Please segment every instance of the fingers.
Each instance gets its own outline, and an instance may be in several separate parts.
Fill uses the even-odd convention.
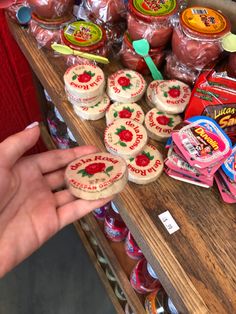
[[[55,190],[62,188],[65,186],[64,173],[65,175],[65,169],[62,169],[45,175],[44,178],[46,182],[46,183],[50,188],[52,191]]]
[[[76,147],[71,149],[63,150],[54,150],[39,154],[30,157],[32,160],[32,162],[36,162],[40,168],[42,172],[42,173],[46,173],[55,171],[66,166],[71,162],[77,158],[81,157],[81,156],[97,152],[98,151],[96,147],[92,146],[83,146],[79,147]]]
[[[58,207],[58,208],[72,202],[76,200],[76,198],[67,190],[61,190],[63,191],[55,192],[54,195],[56,203],[56,207]]]
[[[35,145],[39,137],[40,133],[40,132],[39,128],[37,124],[35,124],[31,127],[13,135],[4,140],[0,145],[0,153],[1,157],[0,161],[0,165],[6,167],[12,167],[19,158],[27,151]]]
[[[95,209],[105,205],[107,203],[113,199],[113,197],[108,197],[110,198],[106,198],[94,201],[78,200],[76,200],[63,206],[58,208],[57,210],[59,222],[60,229],[73,222],[88,214],[90,212]]]

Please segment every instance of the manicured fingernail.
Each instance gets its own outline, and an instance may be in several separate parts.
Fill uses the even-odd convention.
[[[25,128],[26,129],[30,129],[35,127],[39,125],[39,123],[38,122],[34,122],[32,123]]]

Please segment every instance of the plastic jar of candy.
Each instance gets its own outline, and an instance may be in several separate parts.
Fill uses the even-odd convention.
[[[191,7],[184,10],[181,14],[179,27],[174,28],[172,39],[172,49],[178,60],[180,62],[191,68],[201,69],[211,62],[215,61],[220,55],[223,50],[221,46],[221,39],[229,32],[231,28],[229,20],[221,13],[215,10],[205,7]]]
[[[152,48],[162,47],[166,45],[171,38],[172,32],[171,17],[177,13],[177,5],[176,0],[163,0],[159,1],[145,0],[129,0],[128,7],[129,11],[128,18],[128,32],[133,40],[137,40],[142,38],[146,38],[150,44]]]
[[[34,14],[33,14],[29,25],[29,29],[31,33],[35,38],[37,41],[40,48],[43,47],[47,47],[45,48],[51,49],[51,45],[55,42],[60,43],[61,41],[61,30],[69,23],[73,21],[74,17],[72,16],[68,16],[64,18],[59,19],[56,21],[48,21],[40,19],[39,17]]]
[[[141,250],[134,239],[131,233],[129,231],[125,241],[125,249],[126,253],[130,258],[135,259],[141,259],[143,256],[143,254]]]
[[[130,277],[130,282],[132,286],[137,292],[141,294],[145,294],[153,291],[159,288],[161,285],[158,279],[158,277],[151,266],[147,261],[145,258],[144,258],[139,261],[138,262],[132,271]]]
[[[81,21],[77,21],[67,25],[61,33],[62,42],[66,45],[75,50],[78,50],[84,52],[106,56],[108,52],[106,45],[106,36],[105,32],[102,27],[96,24],[89,22]]]
[[[166,78],[171,79],[176,79],[186,83],[186,84],[193,85],[197,78],[199,74],[199,71],[194,69],[190,68],[184,64],[178,61],[175,55],[172,53],[166,57],[166,62],[164,72]]]
[[[124,67],[134,70],[144,75],[150,74],[150,71],[146,64],[144,60],[141,56],[137,54],[132,46],[132,41],[128,33],[125,33],[121,50],[120,51],[120,59]],[[163,50],[164,46],[159,48],[153,48],[149,50],[149,54],[153,60],[153,61],[158,68],[161,66],[164,59],[165,54]]]
[[[125,1],[123,0],[86,0],[86,5],[89,12],[97,19],[104,23],[117,23],[124,17],[126,12]]]
[[[35,13],[42,18],[49,19],[54,19],[59,18],[69,13],[73,13],[72,12],[74,1],[72,0],[28,0],[29,5],[33,8],[34,13]]]
[[[114,242],[119,242],[123,241],[126,237],[128,232],[128,229],[125,224],[120,215],[118,209],[113,202],[111,202],[111,206],[107,211],[104,223],[104,232],[107,238]]]
[[[236,78],[236,52],[232,53],[229,56],[227,67],[227,72],[229,76],[234,77]]]

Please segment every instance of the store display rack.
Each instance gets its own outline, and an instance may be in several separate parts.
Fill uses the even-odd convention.
[[[197,313],[201,314],[208,313],[236,313],[236,301],[235,297],[236,285],[236,267],[235,206],[223,203],[217,188],[206,189],[183,183],[170,178],[163,174],[157,181],[146,186],[140,186],[130,183],[116,200],[121,215],[146,257],[158,275],[163,286],[177,308],[182,313]],[[105,126],[104,119],[92,122],[80,120],[74,113],[64,91],[63,77],[66,67],[64,57],[54,57],[52,52],[38,49],[36,42],[25,29],[9,21],[9,26],[11,31],[39,80],[51,97],[79,144],[89,144],[96,145],[100,150],[105,150],[103,143],[103,134]],[[158,216],[165,211],[169,211],[181,229],[170,235],[163,225]],[[130,284],[126,291],[127,297],[133,302],[137,313],[144,313],[138,307],[139,298],[133,294]],[[115,71],[120,66],[113,63],[103,68],[107,75]],[[128,283],[128,277],[122,279],[122,276],[116,273],[118,282],[122,285]],[[85,218],[94,232],[98,230],[97,226],[92,224],[91,215]],[[116,255],[105,251],[108,249],[101,232],[100,238],[101,242],[104,246],[104,254]],[[110,261],[114,271],[117,265],[115,259]],[[147,111],[146,103],[141,101],[143,108]],[[155,146],[162,148],[156,141]]]

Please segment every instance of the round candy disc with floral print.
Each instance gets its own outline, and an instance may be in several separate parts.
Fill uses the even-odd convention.
[[[170,114],[177,114],[183,112],[188,104],[190,99],[191,94],[191,90],[189,86],[186,84],[180,81],[176,80],[166,80],[166,81],[159,82],[161,83],[153,90],[152,98],[153,102],[157,108],[161,111],[163,111]]]
[[[110,154],[105,152],[90,154],[77,159],[68,165],[65,174],[65,178],[71,192],[75,196],[82,199],[89,200],[94,200],[107,197],[120,192],[124,188],[127,181],[127,168],[125,160],[119,157]]]
[[[105,85],[105,80],[103,71],[99,67],[92,64],[76,65],[68,68],[64,75],[65,86],[68,92],[72,97],[81,98],[85,99],[97,96],[103,94]]]
[[[87,120],[97,120],[102,118],[105,116],[105,112],[109,106],[110,104],[110,100],[109,98],[105,93],[101,101],[94,105],[89,107],[77,106],[73,106],[73,108],[76,114],[81,118]]]
[[[135,157],[128,160],[127,159],[128,171],[128,180],[138,184],[146,184],[155,181],[161,174],[163,170],[163,159],[161,154],[156,147],[150,144],[147,144],[141,152]]]
[[[159,85],[161,81],[162,82],[161,80],[155,80],[153,81],[149,84],[147,89],[146,92],[146,102],[148,105],[148,106],[152,108],[155,107],[153,100],[153,95],[154,95],[158,85]]]
[[[142,109],[138,104],[134,103],[130,103],[124,104],[116,102],[111,105],[108,109],[106,113],[106,122],[108,126],[111,123],[115,120],[121,118],[131,119],[137,122],[142,124],[144,120],[144,113]]]
[[[147,142],[147,133],[144,127],[139,123],[133,120],[129,119],[118,119],[113,121],[105,130],[104,139],[105,145],[108,151],[116,155],[122,156],[127,159],[135,156],[143,149]]]
[[[125,103],[132,103],[137,101],[141,99],[145,91],[146,87],[146,83],[142,75],[132,70],[120,70],[116,72],[109,76],[107,86],[107,93],[110,98],[114,101]]]
[[[149,137],[159,141],[164,141],[171,136],[172,131],[174,127],[182,121],[181,117],[177,115],[172,115],[164,113],[165,112],[157,111],[159,110],[155,108],[153,109],[152,109],[146,114],[145,119],[145,124],[148,134]]]

